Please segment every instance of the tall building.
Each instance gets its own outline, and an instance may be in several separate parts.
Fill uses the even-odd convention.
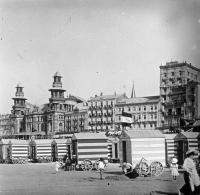
[[[88,102],[88,130],[91,131],[105,131],[110,130],[115,128],[114,124],[114,120],[115,112],[114,114],[115,109],[115,105],[118,100],[122,99],[127,98],[125,94],[123,94],[117,95],[116,93],[113,95],[103,95],[101,92],[100,96],[91,97],[89,101]]]
[[[5,119],[4,121],[2,117],[1,127],[4,128],[4,135],[5,135],[6,126],[8,131],[6,134],[12,135],[23,136],[21,137],[34,135],[41,136],[54,135],[58,133],[63,133],[61,134],[68,133],[77,132],[77,127],[74,125],[70,126],[70,130],[68,129],[66,117],[76,114],[80,114],[80,125],[78,122],[78,131],[85,131],[85,119],[82,118],[86,116],[86,107],[78,107],[77,104],[83,103],[83,99],[75,96],[69,95],[65,96],[65,90],[62,85],[62,77],[60,73],[56,72],[53,77],[53,81],[52,88],[49,89],[50,95],[49,102],[39,106],[33,105],[25,100],[28,100],[24,96],[23,88],[20,83],[17,85],[16,90],[15,97],[13,98],[14,102],[11,113],[6,119],[7,123],[7,127],[5,124]],[[8,123],[9,125],[9,131],[8,128]]]
[[[85,102],[81,103],[78,103],[73,110],[65,113],[65,132],[70,133],[75,133],[88,131],[88,108]]]
[[[26,111],[26,100],[27,100],[24,96],[23,88],[21,84],[19,84],[16,86],[16,90],[15,97],[11,99],[15,100],[14,101],[14,104],[11,111],[11,118],[13,126],[14,127],[13,130],[15,134],[25,131],[25,120],[24,116]]]
[[[158,127],[159,121],[159,116],[160,100],[160,96],[150,96],[146,97],[138,97],[126,99],[119,100],[116,104],[115,107],[115,122],[117,129],[122,129],[122,112],[128,113],[132,115],[133,124],[131,124],[131,128],[134,129],[154,129]]]
[[[174,62],[169,62],[164,65],[160,65],[160,85],[161,107],[161,128],[173,128],[180,128],[180,119],[192,120],[200,118],[200,69],[197,68],[186,62],[180,63],[176,61]]]

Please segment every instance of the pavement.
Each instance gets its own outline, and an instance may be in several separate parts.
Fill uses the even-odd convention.
[[[109,194],[118,195],[124,194],[125,195],[152,195],[163,194],[174,195],[178,194],[178,189],[184,184],[182,172],[178,177],[177,180],[172,180],[169,169],[165,169],[162,175],[157,177],[139,177],[134,179],[130,179],[123,175],[119,166],[119,164],[108,164],[105,171],[103,175],[103,180],[100,180],[100,176],[98,171],[66,171],[60,170],[56,174],[55,169],[55,163],[31,163],[27,164],[15,164],[17,165],[9,164],[0,164],[0,195],[37,195],[35,194],[43,195],[76,195],[81,194],[94,195],[105,195]]]

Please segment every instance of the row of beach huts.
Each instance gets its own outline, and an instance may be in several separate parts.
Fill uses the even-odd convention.
[[[169,160],[175,155],[178,159],[178,164],[182,165],[185,157],[186,152],[189,148],[194,149],[199,151],[200,147],[200,134],[196,132],[184,132],[177,134],[164,134],[157,130],[124,130],[119,138],[107,137],[104,132],[96,133],[75,133],[71,138],[63,139],[35,139],[27,140],[5,139],[1,139],[0,144],[0,160],[10,160],[19,158],[33,160],[41,158],[48,158],[54,161],[58,159],[62,160],[66,154],[70,157],[75,156],[78,164],[82,163],[86,159],[93,161],[97,160],[101,157],[109,161],[119,160],[121,162],[138,163],[143,156],[148,162],[158,161],[161,162],[164,166],[168,164]]]

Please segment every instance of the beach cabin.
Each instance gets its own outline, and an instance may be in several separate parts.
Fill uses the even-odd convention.
[[[184,160],[186,157],[186,153],[188,149],[194,149],[198,151],[198,147],[199,133],[197,132],[182,132],[178,134],[177,134],[174,139],[177,150],[176,149],[176,154],[178,158],[178,164],[181,165],[183,164]]]
[[[20,158],[28,159],[29,152],[29,148],[28,141],[26,140],[17,140],[11,139],[13,140],[9,140],[9,146],[7,150],[7,154],[9,159]]]
[[[64,159],[62,158],[67,154],[71,159],[71,139],[54,139],[52,142],[51,147],[52,145],[52,155],[53,161],[55,161],[59,159],[60,160]]]
[[[174,139],[177,134],[173,133],[174,134],[164,134],[165,138],[165,144],[166,148],[165,146],[166,152],[166,162],[168,165],[170,161],[173,156],[176,156],[177,149],[175,143]]]
[[[30,154],[30,158],[34,160],[39,158],[46,157],[50,157],[51,159],[52,155],[52,141],[54,140],[48,139],[33,139],[29,142]]]
[[[158,130],[126,130],[128,131],[123,131],[120,137],[120,142],[119,140],[120,148],[120,160],[123,162],[133,163],[135,164],[139,163],[142,157],[144,158],[150,163],[154,161],[159,161],[164,167],[166,162],[165,157],[166,159],[165,150],[165,138],[163,134]]]
[[[108,139],[105,134],[106,133],[101,132],[99,133],[75,133],[72,137],[72,149],[73,155],[76,155],[77,160],[78,164],[81,164],[84,160],[88,159],[93,162],[97,160],[101,157],[105,159],[106,160],[108,160],[108,144],[107,139]]]
[[[0,160],[5,160],[10,158],[9,155],[9,143],[10,139],[1,139],[0,144]]]

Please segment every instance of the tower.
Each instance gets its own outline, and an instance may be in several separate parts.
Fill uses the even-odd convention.
[[[26,107],[26,105],[25,104],[27,99],[25,98],[24,97],[23,87],[22,87],[20,83],[18,83],[16,87],[16,91],[15,96],[16,97],[12,98],[14,100],[14,104],[12,108],[14,110],[12,110],[14,115],[16,116],[20,116],[24,115]]]
[[[51,92],[51,97],[49,99],[50,106],[51,110],[57,111],[59,110],[63,110],[63,103],[65,102],[64,93],[66,90],[65,91],[62,87],[62,83],[61,79],[62,77],[59,72],[56,72],[54,76],[53,77],[53,84],[51,89],[48,90]]]
[[[24,96],[23,88],[21,84],[19,83],[18,85],[17,83],[15,97],[11,99],[15,100],[14,101],[14,104],[12,108],[12,118],[11,116],[13,127],[15,129],[11,130],[15,133],[17,133],[25,131],[25,116],[26,104],[25,104],[27,99]]]
[[[49,131],[49,133],[62,132],[64,131],[64,120],[66,108],[64,93],[66,90],[65,91],[62,87],[62,83],[61,79],[62,77],[59,72],[56,72],[53,77],[53,84],[51,89],[49,89],[51,95],[49,99],[49,106],[50,110],[49,117],[50,118],[48,127]]]

